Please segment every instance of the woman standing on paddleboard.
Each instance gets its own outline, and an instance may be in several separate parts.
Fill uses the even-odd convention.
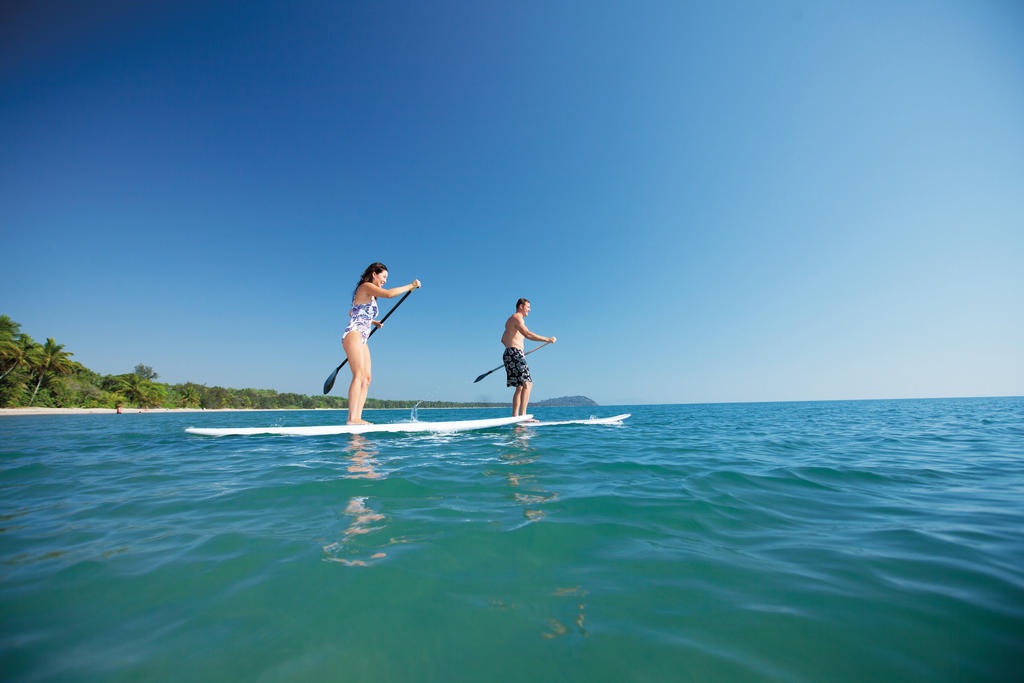
[[[378,310],[377,297],[392,298],[421,287],[421,282],[417,279],[405,286],[388,289],[383,288],[388,278],[388,269],[383,263],[375,262],[364,271],[354,292],[349,322],[343,333],[343,345],[353,377],[348,391],[348,415],[347,424],[370,424],[360,418],[368,393],[368,389],[371,379],[371,361],[367,341],[373,326],[380,327],[382,323],[375,320]]]

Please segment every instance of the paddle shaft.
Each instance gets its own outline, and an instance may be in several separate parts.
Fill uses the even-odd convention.
[[[337,367],[326,380],[324,386],[323,393],[328,394],[333,387],[337,374],[348,362],[348,357]],[[407,292],[389,311],[379,322],[381,326],[409,296],[414,291],[414,289]],[[376,325],[370,332],[367,338],[367,342],[380,327]]]
[[[480,381],[488,375],[504,367],[505,366],[501,365],[477,377],[474,381],[475,383]],[[546,346],[552,342],[545,342],[545,343],[529,351],[524,353],[524,356],[532,353]]]

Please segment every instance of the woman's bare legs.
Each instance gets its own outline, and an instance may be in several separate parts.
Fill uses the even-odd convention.
[[[353,376],[350,385],[348,395],[348,424],[369,424],[362,419],[361,415],[368,393],[368,389],[371,379],[371,361],[368,346],[358,331],[352,331],[347,334],[343,340],[343,344]]]

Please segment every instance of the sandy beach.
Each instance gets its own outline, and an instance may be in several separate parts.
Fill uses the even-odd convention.
[[[61,408],[39,407],[19,407],[17,408],[0,408],[0,416],[29,415],[73,415],[96,414],[117,414],[117,410],[113,408]],[[266,409],[236,409],[232,408],[214,409],[190,408],[139,408],[121,407],[121,414],[164,413],[198,413],[221,412],[272,412],[284,410],[311,410],[298,408],[288,409],[284,408]],[[317,408],[312,410],[336,411],[345,412],[345,408],[339,409]]]
[[[167,413],[202,413],[225,412],[275,412],[291,410],[298,411],[305,411],[312,410],[330,412],[347,412],[347,408],[295,408],[247,409],[226,408],[218,409],[186,408],[148,408],[122,407],[121,414]],[[117,410],[112,408],[62,408],[40,407],[19,407],[15,408],[0,408],[0,417],[6,416],[29,415],[76,415],[99,414],[117,414]],[[487,409],[506,406],[458,406],[439,408],[420,408],[420,410],[450,410]],[[364,412],[368,411],[389,410],[409,410],[409,408],[364,408]]]

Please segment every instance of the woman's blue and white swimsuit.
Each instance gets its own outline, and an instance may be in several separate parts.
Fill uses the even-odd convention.
[[[350,332],[355,331],[359,332],[365,344],[372,330],[372,322],[378,314],[378,306],[375,298],[372,298],[368,304],[353,305],[349,314],[350,320],[343,333],[343,340]]]

